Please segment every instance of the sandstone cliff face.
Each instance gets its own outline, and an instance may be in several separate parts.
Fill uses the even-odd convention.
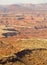
[[[5,65],[9,65],[7,64],[12,65],[10,64],[15,65],[41,65],[39,64],[43,65],[47,65],[46,62],[47,64],[47,49],[43,48],[38,48],[40,49],[31,49],[33,50],[27,49],[20,51],[22,52],[15,53],[11,56],[2,58],[1,60],[0,58],[0,64],[3,65],[1,64]]]

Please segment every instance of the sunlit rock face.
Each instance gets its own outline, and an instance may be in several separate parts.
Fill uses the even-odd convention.
[[[12,65],[10,64],[19,65],[41,65],[39,64],[44,65],[46,65],[47,59],[47,49],[43,48],[40,48],[36,49],[31,49],[33,50],[29,49],[27,49],[20,51],[22,52],[15,53],[11,56],[2,58],[1,60],[0,58],[0,64],[5,64],[3,65],[7,64]]]

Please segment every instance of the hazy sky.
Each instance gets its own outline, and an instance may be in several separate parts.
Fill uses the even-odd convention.
[[[2,5],[6,4],[4,5],[9,4],[21,3],[31,3],[35,4],[42,3],[47,3],[47,0],[0,0],[0,4],[4,4]]]

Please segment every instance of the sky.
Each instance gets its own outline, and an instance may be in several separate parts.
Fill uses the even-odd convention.
[[[0,5],[4,5],[9,4],[7,5],[12,4],[23,3],[31,3],[36,4],[43,3],[47,3],[47,0],[0,0]]]

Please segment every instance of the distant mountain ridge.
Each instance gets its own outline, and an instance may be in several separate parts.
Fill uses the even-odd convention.
[[[3,5],[0,5],[0,12],[3,12],[1,11],[6,12],[11,12],[9,11],[13,12],[19,10],[19,11],[23,11],[24,9],[24,11],[29,10],[47,10],[47,4],[14,4],[10,5],[5,5],[7,6]]]

